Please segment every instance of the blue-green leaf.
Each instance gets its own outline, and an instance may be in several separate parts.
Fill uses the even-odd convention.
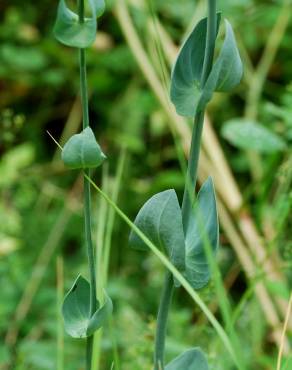
[[[77,169],[94,168],[100,166],[106,158],[95,138],[94,134],[90,127],[86,127],[81,133],[73,135],[68,141],[65,145],[62,152],[62,158],[66,166],[71,169]]]
[[[155,195],[148,200],[139,211],[134,223],[152,242],[166,252],[171,262],[180,270],[185,270],[185,246],[181,212],[178,200],[175,191],[172,189],[161,192]],[[131,247],[141,250],[147,250],[148,248],[140,238],[133,232],[131,232],[129,242]]]
[[[208,282],[210,278],[210,270],[208,260],[206,253],[206,242],[214,254],[218,247],[219,229],[215,193],[213,182],[210,176],[202,186],[198,194],[196,202],[188,221],[185,240],[186,248],[186,277],[194,289],[199,289],[205,286]]]
[[[207,25],[207,18],[204,18],[196,25],[191,33],[184,43],[180,51],[172,71],[171,81],[170,96],[171,100],[175,106],[177,113],[183,116],[194,116],[196,111],[197,105],[199,102],[202,91],[201,90],[201,83],[204,58],[206,41]],[[219,13],[217,16],[217,33],[219,26],[221,17]]]
[[[84,22],[80,24],[78,15],[70,10],[67,6],[65,0],[60,0],[57,13],[57,16],[54,28],[54,34],[58,41],[68,46],[80,48],[85,48],[93,44],[95,40],[97,28],[97,23],[96,18],[100,17],[103,13],[105,8],[104,0],[88,0],[91,15],[89,18],[85,16]]]
[[[90,314],[90,284],[80,274],[65,297],[62,309],[66,332],[72,337],[77,338],[84,338],[90,336],[102,326],[103,326],[112,312],[112,301],[105,293],[105,302],[101,307],[97,300],[97,310],[92,317]]]
[[[175,106],[177,113],[183,116],[194,116],[197,110],[202,110],[211,99],[214,91],[229,91],[239,84],[243,73],[243,68],[232,28],[229,22],[225,19],[225,27],[226,29],[224,42],[217,59],[212,68],[204,87],[201,83],[206,41],[207,25],[207,20],[203,18],[196,26],[182,47],[175,64],[172,73],[170,94],[171,100]],[[217,34],[221,18],[219,13],[217,16]]]
[[[221,133],[224,138],[233,145],[238,148],[246,150],[252,150],[257,151],[263,153],[271,153],[279,151],[285,150],[286,144],[284,140],[279,136],[262,125],[256,122],[240,118],[236,118],[225,123],[222,129]]]
[[[204,353],[198,348],[194,348],[184,352],[183,354],[179,356],[170,363],[165,367],[165,370],[209,370],[209,369],[206,357]]]
[[[225,37],[224,42],[218,57],[216,61],[213,66],[209,76],[203,89],[203,92],[199,104],[199,108],[203,108],[210,100],[214,91],[226,92],[231,90],[239,84],[242,78],[243,72],[243,67],[232,28],[229,22],[225,19]]]
[[[86,334],[89,336],[93,335],[99,328],[101,328],[111,315],[113,310],[113,305],[111,299],[106,293],[104,290],[104,296],[105,300],[103,305],[98,309],[90,319],[87,330]],[[98,301],[98,305],[99,307],[99,303]]]

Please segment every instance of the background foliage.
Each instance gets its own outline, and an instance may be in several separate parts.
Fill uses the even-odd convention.
[[[76,52],[57,43],[52,34],[57,4],[46,0],[39,3],[28,1],[1,2],[0,47],[0,175],[0,263],[1,285],[0,314],[0,369],[61,369],[63,335],[59,312],[63,286],[68,290],[78,270],[87,275],[82,235],[82,207],[80,200],[82,185],[77,172],[65,170],[55,145],[48,135],[47,130],[62,143],[81,126],[81,111],[79,97],[78,58]],[[209,120],[219,141],[205,149],[206,159],[201,170],[201,178],[219,171],[219,196],[226,212],[221,211],[219,265],[235,324],[237,338],[247,369],[275,369],[280,344],[284,344],[283,369],[292,369],[292,358],[289,363],[289,333],[291,346],[291,321],[288,327],[285,344],[280,338],[291,289],[292,240],[291,195],[292,166],[291,149],[292,132],[291,5],[288,1],[220,0],[218,6],[234,26],[245,68],[244,80],[235,92],[226,96],[217,94],[208,111]],[[99,23],[99,31],[95,44],[88,52],[88,76],[90,92],[90,118],[97,137],[108,158],[106,170],[94,176],[99,185],[102,174],[103,189],[116,198],[119,206],[133,219],[141,205],[154,193],[173,187],[182,195],[184,178],[179,160],[189,138],[179,132],[185,122],[172,125],[168,105],[161,105],[162,100],[168,98],[169,61],[186,33],[195,21],[205,15],[205,1],[160,1],[133,0],[125,2],[108,1],[107,11]],[[163,268],[153,255],[132,251],[127,245],[129,230],[107,207],[94,193],[95,243],[110,247],[108,274],[106,259],[104,263],[104,274],[108,281],[108,289],[115,305],[113,321],[103,336],[100,369],[109,369],[114,360],[116,369],[151,369],[156,310],[163,280]],[[233,369],[228,353],[203,315],[183,290],[176,293],[170,320],[167,353],[169,360],[189,346],[199,345],[207,351],[212,369]],[[228,331],[228,323],[224,317],[224,302],[216,277],[200,294]],[[65,336],[65,369],[83,369],[83,345]],[[124,27],[129,24],[128,13],[141,43],[149,61],[162,95],[158,96],[147,66],[142,71],[139,62],[139,48],[132,43],[136,36]],[[225,160],[230,166],[239,190],[241,201],[238,205],[232,196],[233,186],[221,169]],[[259,291],[263,285],[266,298]],[[225,159],[218,154],[218,148],[223,152]]]

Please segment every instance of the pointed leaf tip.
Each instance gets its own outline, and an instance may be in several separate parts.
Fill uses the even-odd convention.
[[[73,135],[68,141],[65,145],[62,152],[62,158],[64,162],[65,166],[71,169],[79,169],[94,168],[100,166],[106,158],[95,138],[94,134],[90,127],[86,127],[81,133]]]

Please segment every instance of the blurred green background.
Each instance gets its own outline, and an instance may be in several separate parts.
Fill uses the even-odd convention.
[[[0,369],[41,370],[61,369],[62,348],[64,344],[65,370],[84,370],[84,342],[72,339],[63,334],[59,311],[64,290],[68,289],[79,272],[87,276],[86,254],[83,245],[82,202],[82,184],[78,172],[64,170],[58,149],[47,133],[48,130],[61,144],[81,127],[81,111],[79,97],[78,53],[59,44],[52,34],[57,5],[56,1],[3,1],[0,5],[0,153],[0,280]],[[233,25],[245,68],[243,83],[231,94],[217,94],[209,106],[201,160],[200,182],[209,174],[214,177],[218,197],[221,226],[220,247],[217,260],[229,302],[238,341],[246,369],[292,369],[291,348],[292,319],[288,320],[286,333],[282,336],[284,321],[288,314],[292,278],[291,197],[292,163],[291,151],[292,129],[292,44],[291,1],[219,0],[218,7]],[[108,157],[107,165],[94,174],[94,179],[112,197],[132,220],[149,196],[168,188],[175,188],[181,198],[184,185],[184,154],[189,144],[191,123],[178,118],[174,113],[168,99],[170,69],[178,46],[197,20],[206,15],[206,1],[112,0],[107,2],[107,11],[101,19],[95,45],[87,52],[91,124],[100,143]],[[101,343],[99,369],[109,369],[114,361],[114,369],[131,370],[151,370],[156,313],[165,271],[155,256],[130,250],[127,245],[129,229],[93,191],[94,239],[97,247],[109,249],[109,264],[103,259],[107,287],[115,306],[113,321],[104,331]],[[235,369],[226,349],[200,310],[183,290],[177,290],[171,310],[167,346],[167,359],[171,359],[188,347],[201,346],[208,354],[211,369]],[[217,276],[200,294],[202,298],[228,332]],[[280,347],[284,350],[280,366],[277,362]]]

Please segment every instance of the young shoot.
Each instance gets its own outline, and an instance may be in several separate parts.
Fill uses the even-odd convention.
[[[215,192],[212,179],[208,178],[201,188],[196,198],[195,193],[201,139],[206,107],[215,91],[227,92],[239,84],[243,71],[242,65],[231,25],[225,20],[225,39],[217,58],[214,63],[215,44],[221,21],[221,14],[216,12],[216,0],[208,0],[208,16],[200,21],[194,28],[182,46],[172,71],[171,80],[170,97],[179,115],[193,118],[194,122],[192,133],[192,139],[182,205],[180,206],[175,190],[167,190],[155,195],[146,202],[139,212],[135,220],[135,225],[149,238],[151,242],[165,251],[170,261],[184,276],[194,290],[202,289],[210,280],[210,268],[205,244],[206,240],[214,256],[218,248],[219,231]],[[208,370],[207,358],[199,348],[194,348],[185,352],[165,366],[164,361],[165,342],[168,314],[172,299],[174,288],[181,286],[169,271],[167,270],[158,312],[154,356],[154,370]],[[133,230],[128,241],[132,247],[141,250],[147,250],[146,245]]]

